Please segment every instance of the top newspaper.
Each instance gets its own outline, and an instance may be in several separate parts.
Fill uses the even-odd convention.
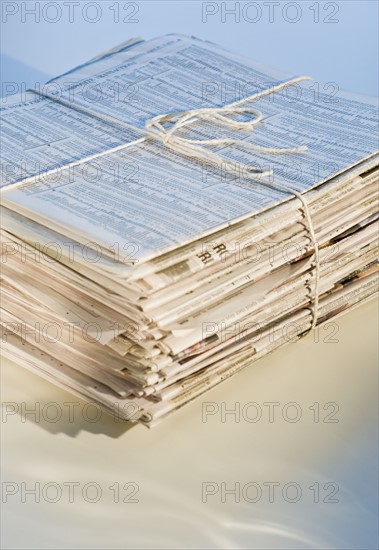
[[[210,43],[179,35],[169,35],[148,41],[132,40],[26,94],[7,97],[2,106],[2,181],[4,205],[82,244],[97,243],[112,256],[116,242],[122,251],[133,249],[133,254],[119,255],[126,277],[131,264],[141,263],[226,227],[290,198],[291,194],[270,188],[259,180],[247,181],[240,167],[246,165],[273,170],[272,180],[302,193],[374,155],[377,150],[377,109],[373,100],[341,92],[335,85],[322,86],[313,81],[297,83],[261,97],[260,93],[294,77],[261,68],[256,64]],[[193,161],[144,136],[144,122],[158,115],[205,107],[219,107],[254,94],[251,106],[263,112],[263,121],[250,133],[230,131],[211,123],[199,122],[184,131],[186,136],[198,139],[234,138],[266,147],[289,148],[307,145],[307,152],[291,155],[268,155],[246,149],[220,146],[212,148],[222,157],[235,162],[235,170]]]

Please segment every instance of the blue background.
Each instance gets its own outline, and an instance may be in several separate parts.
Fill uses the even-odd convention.
[[[2,0],[2,81],[24,82],[30,86],[66,71],[105,50],[131,37],[151,38],[168,33],[184,33],[207,39],[258,61],[297,74],[309,74],[322,86],[333,81],[341,88],[369,95],[377,95],[378,87],[378,22],[378,4],[377,0],[328,2],[322,1],[238,2],[166,1],[119,2],[99,0],[92,2],[85,0],[70,2],[74,14],[70,23],[70,9],[65,1],[14,1]],[[235,8],[235,13],[225,13]],[[119,22],[115,21],[118,10]],[[36,13],[26,13],[36,9]]]

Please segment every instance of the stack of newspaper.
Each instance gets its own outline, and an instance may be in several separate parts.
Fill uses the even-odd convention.
[[[153,426],[174,411],[269,352],[308,333],[310,329],[372,297],[378,288],[378,140],[377,111],[374,101],[342,92],[333,84],[324,85],[266,69],[210,43],[176,34],[148,41],[132,40],[23,95],[7,97],[2,106],[2,295],[3,353],[23,366],[122,417]],[[202,139],[210,158],[204,161],[178,149],[173,141],[156,138],[145,129],[160,115],[174,115],[158,120],[164,130],[172,129],[184,112],[196,109],[208,115],[193,117],[190,125],[179,128],[176,135],[197,147]],[[248,108],[228,113],[231,123],[229,127],[217,109],[234,104]],[[245,132],[253,118],[256,124]]]

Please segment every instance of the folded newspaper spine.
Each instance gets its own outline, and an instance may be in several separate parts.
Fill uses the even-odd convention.
[[[184,405],[269,352],[308,333],[313,328],[373,297],[378,290],[378,155],[376,139],[377,110],[371,101],[342,93],[338,99],[315,93],[305,77],[292,78],[267,71],[212,44],[174,34],[149,41],[132,41],[48,83],[56,92],[33,89],[26,98],[10,97],[3,107],[2,218],[2,338],[4,355],[119,417],[153,426]],[[120,85],[134,93],[133,101],[113,95]],[[226,102],[223,85],[233,86],[239,97]],[[88,100],[88,86],[101,91],[97,102]],[[240,93],[255,85],[255,94]]]

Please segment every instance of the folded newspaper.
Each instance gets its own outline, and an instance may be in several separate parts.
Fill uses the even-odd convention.
[[[276,348],[301,337],[325,321],[373,297],[378,289],[378,112],[374,100],[339,91],[335,85],[320,86],[311,79],[280,73],[193,37],[170,35],[147,41],[135,38],[64,74],[21,95],[6,97],[2,105],[2,354],[51,381],[125,419],[140,422],[151,427],[187,403]]]

